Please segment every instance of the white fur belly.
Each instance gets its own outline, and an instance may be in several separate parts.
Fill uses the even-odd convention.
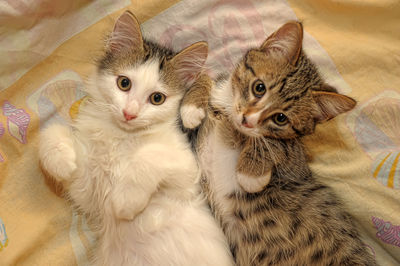
[[[217,133],[217,129],[210,130],[209,134],[206,138],[203,148],[200,155],[200,164],[209,181],[209,186],[214,196],[214,200],[221,204],[226,201],[226,196],[235,191],[240,189],[236,177],[236,166],[239,155],[239,150],[228,147],[223,141]]]
[[[233,263],[225,237],[218,225],[212,216],[206,202],[200,198],[194,199],[189,202],[183,202],[159,194],[154,196],[149,204],[144,211],[131,221],[123,221],[117,222],[114,235],[123,236],[122,238],[118,238],[118,244],[122,246],[123,253],[115,252],[118,256],[123,257],[127,265],[175,265],[179,266],[192,265],[200,265],[211,266],[215,265],[228,266],[234,265]],[[108,241],[114,237],[105,235],[105,241]],[[114,258],[114,262],[122,258]],[[113,242],[111,244],[105,246],[113,246]]]

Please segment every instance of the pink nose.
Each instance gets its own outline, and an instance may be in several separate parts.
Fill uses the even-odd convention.
[[[126,120],[129,121],[134,119],[138,116],[135,115],[132,115],[127,112],[124,110],[123,109],[123,114]]]
[[[253,128],[254,126],[249,122],[247,120],[245,116],[243,116],[242,125],[245,127],[249,128]]]

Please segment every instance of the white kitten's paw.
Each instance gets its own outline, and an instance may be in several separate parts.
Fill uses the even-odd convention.
[[[180,111],[183,124],[185,128],[193,129],[194,128],[198,127],[201,123],[205,116],[205,112],[203,108],[199,108],[193,105],[185,105],[181,107]]]
[[[237,180],[242,189],[249,193],[254,193],[262,191],[265,187],[270,181],[271,177],[271,170],[264,175],[265,176],[257,177],[249,176],[245,174],[237,173]]]
[[[41,153],[40,159],[44,168],[48,171],[50,175],[57,179],[62,180],[66,180],[70,178],[72,174],[77,168],[75,161],[76,159],[76,155],[73,149],[67,145],[63,143],[59,143],[55,146],[47,149]]]
[[[128,186],[117,189],[114,190],[112,196],[112,206],[115,214],[118,219],[133,220],[140,212],[144,210],[147,205],[149,200],[149,196],[142,190],[133,188],[128,185]]]
[[[53,126],[45,130],[42,135],[39,147],[39,158],[42,165],[49,174],[54,178],[59,181],[67,180],[71,178],[73,172],[77,169],[76,160],[76,154],[74,149],[73,142],[69,135],[69,129],[62,126],[56,125],[58,126]]]

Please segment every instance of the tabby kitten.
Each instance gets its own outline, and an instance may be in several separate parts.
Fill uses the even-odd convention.
[[[207,56],[207,44],[203,42],[196,43],[177,53],[142,38],[139,23],[131,13],[125,12],[116,22],[104,56],[99,62],[96,74],[87,88],[88,98],[80,108],[79,114],[71,128],[54,124],[43,131],[38,154],[43,168],[58,181],[63,182],[72,201],[99,225],[99,247],[95,250],[94,263],[102,265],[233,265],[232,257],[224,235],[211,213],[206,202],[200,195],[199,174],[197,164],[186,137],[181,131],[177,120],[180,102],[188,86],[201,70]]]
[[[206,117],[196,132],[195,147],[203,173],[204,189],[214,214],[219,221],[227,238],[237,265],[377,265],[361,240],[350,215],[344,211],[342,205],[331,189],[315,180],[307,164],[305,152],[301,140],[302,136],[313,133],[315,126],[353,108],[356,103],[353,99],[337,93],[335,89],[324,83],[313,64],[302,51],[303,28],[299,22],[288,22],[265,40],[261,47],[249,50],[229,77],[219,77],[214,83],[205,74],[194,84],[185,97],[181,109],[181,116],[185,127],[194,128]]]

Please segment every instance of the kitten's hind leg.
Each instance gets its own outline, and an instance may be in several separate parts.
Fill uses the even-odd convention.
[[[202,74],[189,89],[184,97],[180,110],[181,117],[184,128],[192,129],[197,127],[200,125],[206,114],[206,110],[209,96],[212,84],[211,78],[207,74]]]
[[[40,137],[39,152],[39,159],[42,166],[56,181],[65,181],[71,178],[72,174],[77,169],[76,160],[76,154],[74,148],[73,136],[70,128],[62,125],[51,125],[42,132]]]

